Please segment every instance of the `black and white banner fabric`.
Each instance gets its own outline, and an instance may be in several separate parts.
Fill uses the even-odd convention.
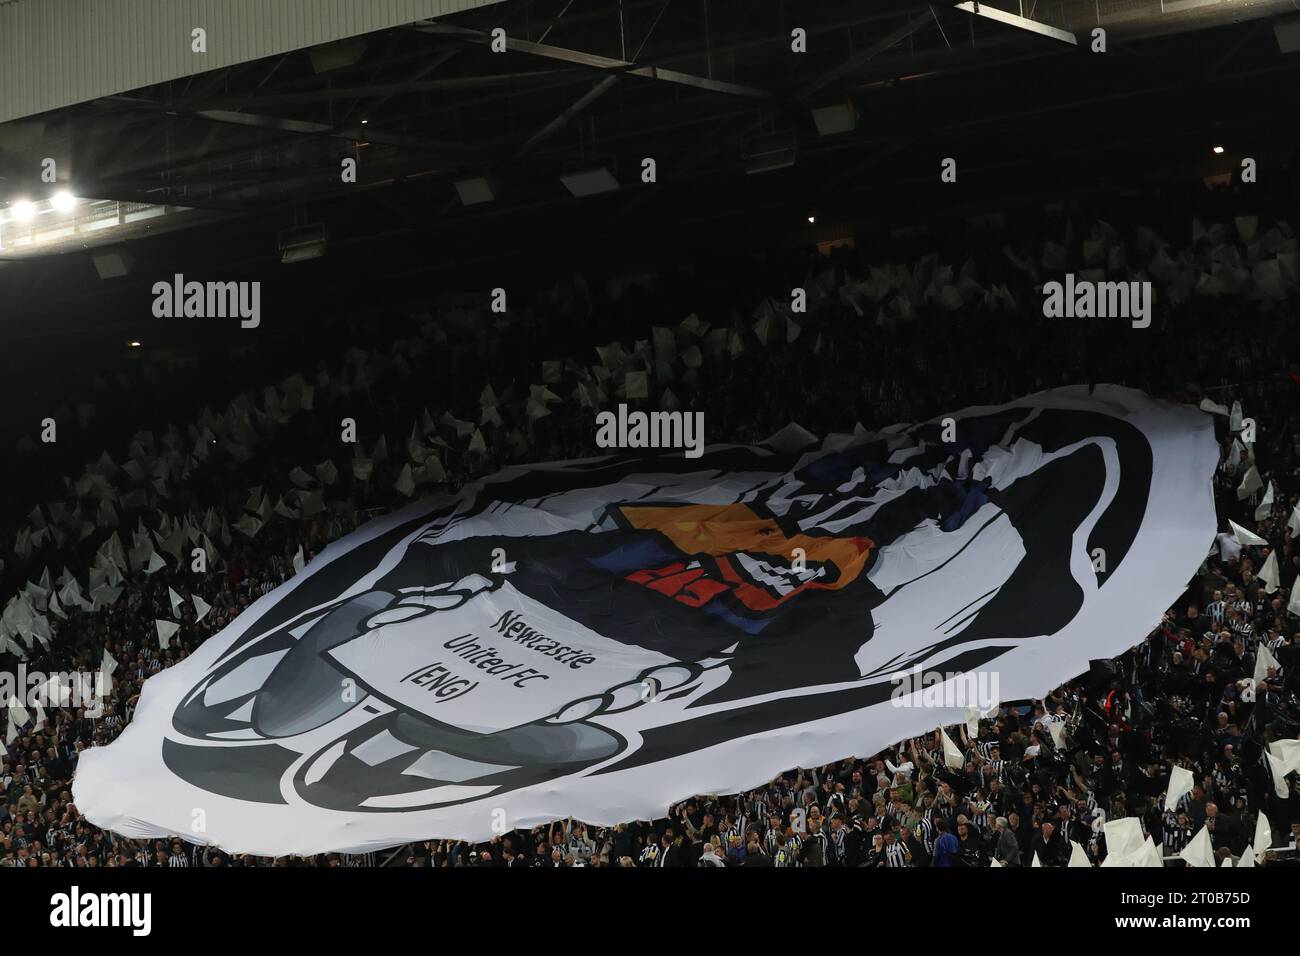
[[[786,769],[876,752],[902,739],[966,720],[972,701],[918,690],[917,674],[960,680],[978,674],[1002,701],[1036,696],[1144,639],[1195,572],[1216,532],[1210,481],[1218,453],[1209,415],[1114,386],[1044,392],[1004,406],[971,408],[928,423],[817,440],[793,427],[761,447],[712,446],[698,459],[672,453],[514,467],[451,496],[420,502],[334,542],[288,583],[264,596],[185,661],[147,680],[133,721],[115,743],[83,753],[72,796],[90,822],[136,838],[171,833],[239,852],[269,855],[370,849],[436,837],[478,839],[568,816],[598,824],[659,817],[678,798],[752,788]]]

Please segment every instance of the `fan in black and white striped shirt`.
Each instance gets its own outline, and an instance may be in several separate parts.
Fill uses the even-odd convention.
[[[910,852],[903,843],[899,842],[892,831],[886,831],[884,838],[884,846],[886,866],[890,868],[910,867]]]
[[[933,809],[926,808],[922,817],[917,823],[914,829],[918,839],[925,848],[928,854],[933,855],[934,849],[934,829],[932,819]]]
[[[1176,823],[1165,823],[1163,838],[1165,855],[1173,855],[1184,849],[1194,836],[1194,831],[1185,813],[1179,813]]]

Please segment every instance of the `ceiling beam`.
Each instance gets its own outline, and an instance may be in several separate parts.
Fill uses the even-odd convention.
[[[362,141],[428,153],[454,154],[468,160],[485,158],[485,149],[462,144],[386,132],[368,125],[333,126],[323,123],[225,110],[201,110],[189,115],[214,122],[269,129],[309,136],[315,135],[351,141]]]
[[[650,66],[639,66],[630,62],[541,43],[536,43],[507,36],[505,42],[508,50],[566,62],[589,68],[645,77],[671,83],[729,95],[765,100],[771,96],[769,91],[755,87],[711,79],[679,71]],[[486,44],[491,42],[491,35],[485,32],[441,23],[425,21],[413,28],[421,32]]]
[[[603,78],[586,93],[530,138],[519,150],[518,157],[522,158],[528,155],[539,145],[565,126],[597,99],[611,89],[621,78],[617,75],[611,75]]]
[[[822,74],[802,91],[805,98],[811,96],[845,75],[868,63],[878,55],[910,36],[930,22],[932,14],[928,12],[911,17],[901,25],[873,42],[864,49]]]
[[[966,0],[955,5],[954,9],[959,10],[1065,42],[1077,46],[1078,40],[1073,32],[1056,28],[1028,18],[992,7],[974,0]]]
[[[504,73],[476,76],[404,81],[351,86],[342,86],[301,91],[218,98],[202,104],[205,108],[221,109],[236,108],[264,109],[269,107],[290,106],[372,97],[390,98],[407,93],[436,92],[476,89],[487,86],[509,84],[579,72],[564,70],[543,70],[521,73]],[[154,105],[159,109],[173,109],[160,102]]]

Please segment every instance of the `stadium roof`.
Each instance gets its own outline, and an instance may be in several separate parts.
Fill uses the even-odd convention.
[[[1289,159],[1300,133],[1279,118],[1297,113],[1300,57],[1280,52],[1271,18],[1291,0],[1076,0],[1022,5],[1013,0],[967,8],[905,0],[847,5],[840,0],[512,0],[451,15],[407,20],[434,0],[383,0],[366,23],[340,19],[268,29],[269,56],[247,45],[216,70],[156,62],[151,83],[128,91],[101,74],[93,98],[0,126],[0,292],[11,314],[58,317],[62,324],[136,312],[154,278],[186,270],[214,277],[272,274],[284,296],[333,296],[338,284],[463,275],[478,262],[573,263],[608,250],[686,250],[690,243],[759,243],[800,228],[805,239],[882,217],[985,208],[1009,195],[1098,188],[1179,172],[1224,173],[1247,151],[1264,163]],[[279,239],[287,229],[316,222],[327,228],[330,252],[320,263],[281,267]],[[19,46],[114,47],[105,12],[93,23],[66,21],[66,36],[41,38],[28,17]],[[960,158],[960,180],[945,191],[936,188],[940,159]],[[257,3],[261,17],[231,17],[232,29],[260,32],[269,5]],[[97,272],[89,253],[120,246],[129,251]],[[1099,21],[1107,31],[1107,54],[1090,53],[1091,30]],[[341,183],[341,162],[358,160],[357,183]],[[791,51],[793,29],[806,29],[808,53]],[[23,92],[26,110],[42,96],[69,99],[65,92]],[[656,160],[658,183],[641,182],[646,157]],[[11,18],[36,3],[11,0],[0,13]],[[492,51],[491,30],[505,29],[507,52]],[[57,183],[39,178],[46,158],[56,160]],[[55,208],[57,190],[78,197],[72,209]]]
[[[167,82],[431,17],[440,17],[493,3],[500,0],[318,0],[306,3],[289,0],[102,0],[93,4],[69,0],[0,0],[0,123],[147,86]],[[204,51],[193,50],[192,31],[197,28],[206,31]]]

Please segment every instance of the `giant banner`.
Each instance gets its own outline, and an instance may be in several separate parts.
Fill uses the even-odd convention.
[[[430,499],[372,523],[329,546],[296,577],[264,597],[182,663],[147,680],[133,721],[116,742],[84,753],[74,783],[74,802],[92,823],[135,837],[174,833],[236,851],[270,855],[372,849],[430,837],[485,839],[566,816],[600,824],[658,817],[678,798],[756,787],[785,769],[875,753],[900,739],[966,720],[967,709],[937,697],[899,696],[901,676],[991,674],[1002,701],[1036,696],[1144,639],[1194,574],[1216,532],[1210,481],[1218,453],[1209,415],[1114,386],[1041,393],[1004,406],[970,408],[930,422],[791,445],[796,429],[761,447],[711,446],[698,459],[671,452],[510,468],[453,496]]]

